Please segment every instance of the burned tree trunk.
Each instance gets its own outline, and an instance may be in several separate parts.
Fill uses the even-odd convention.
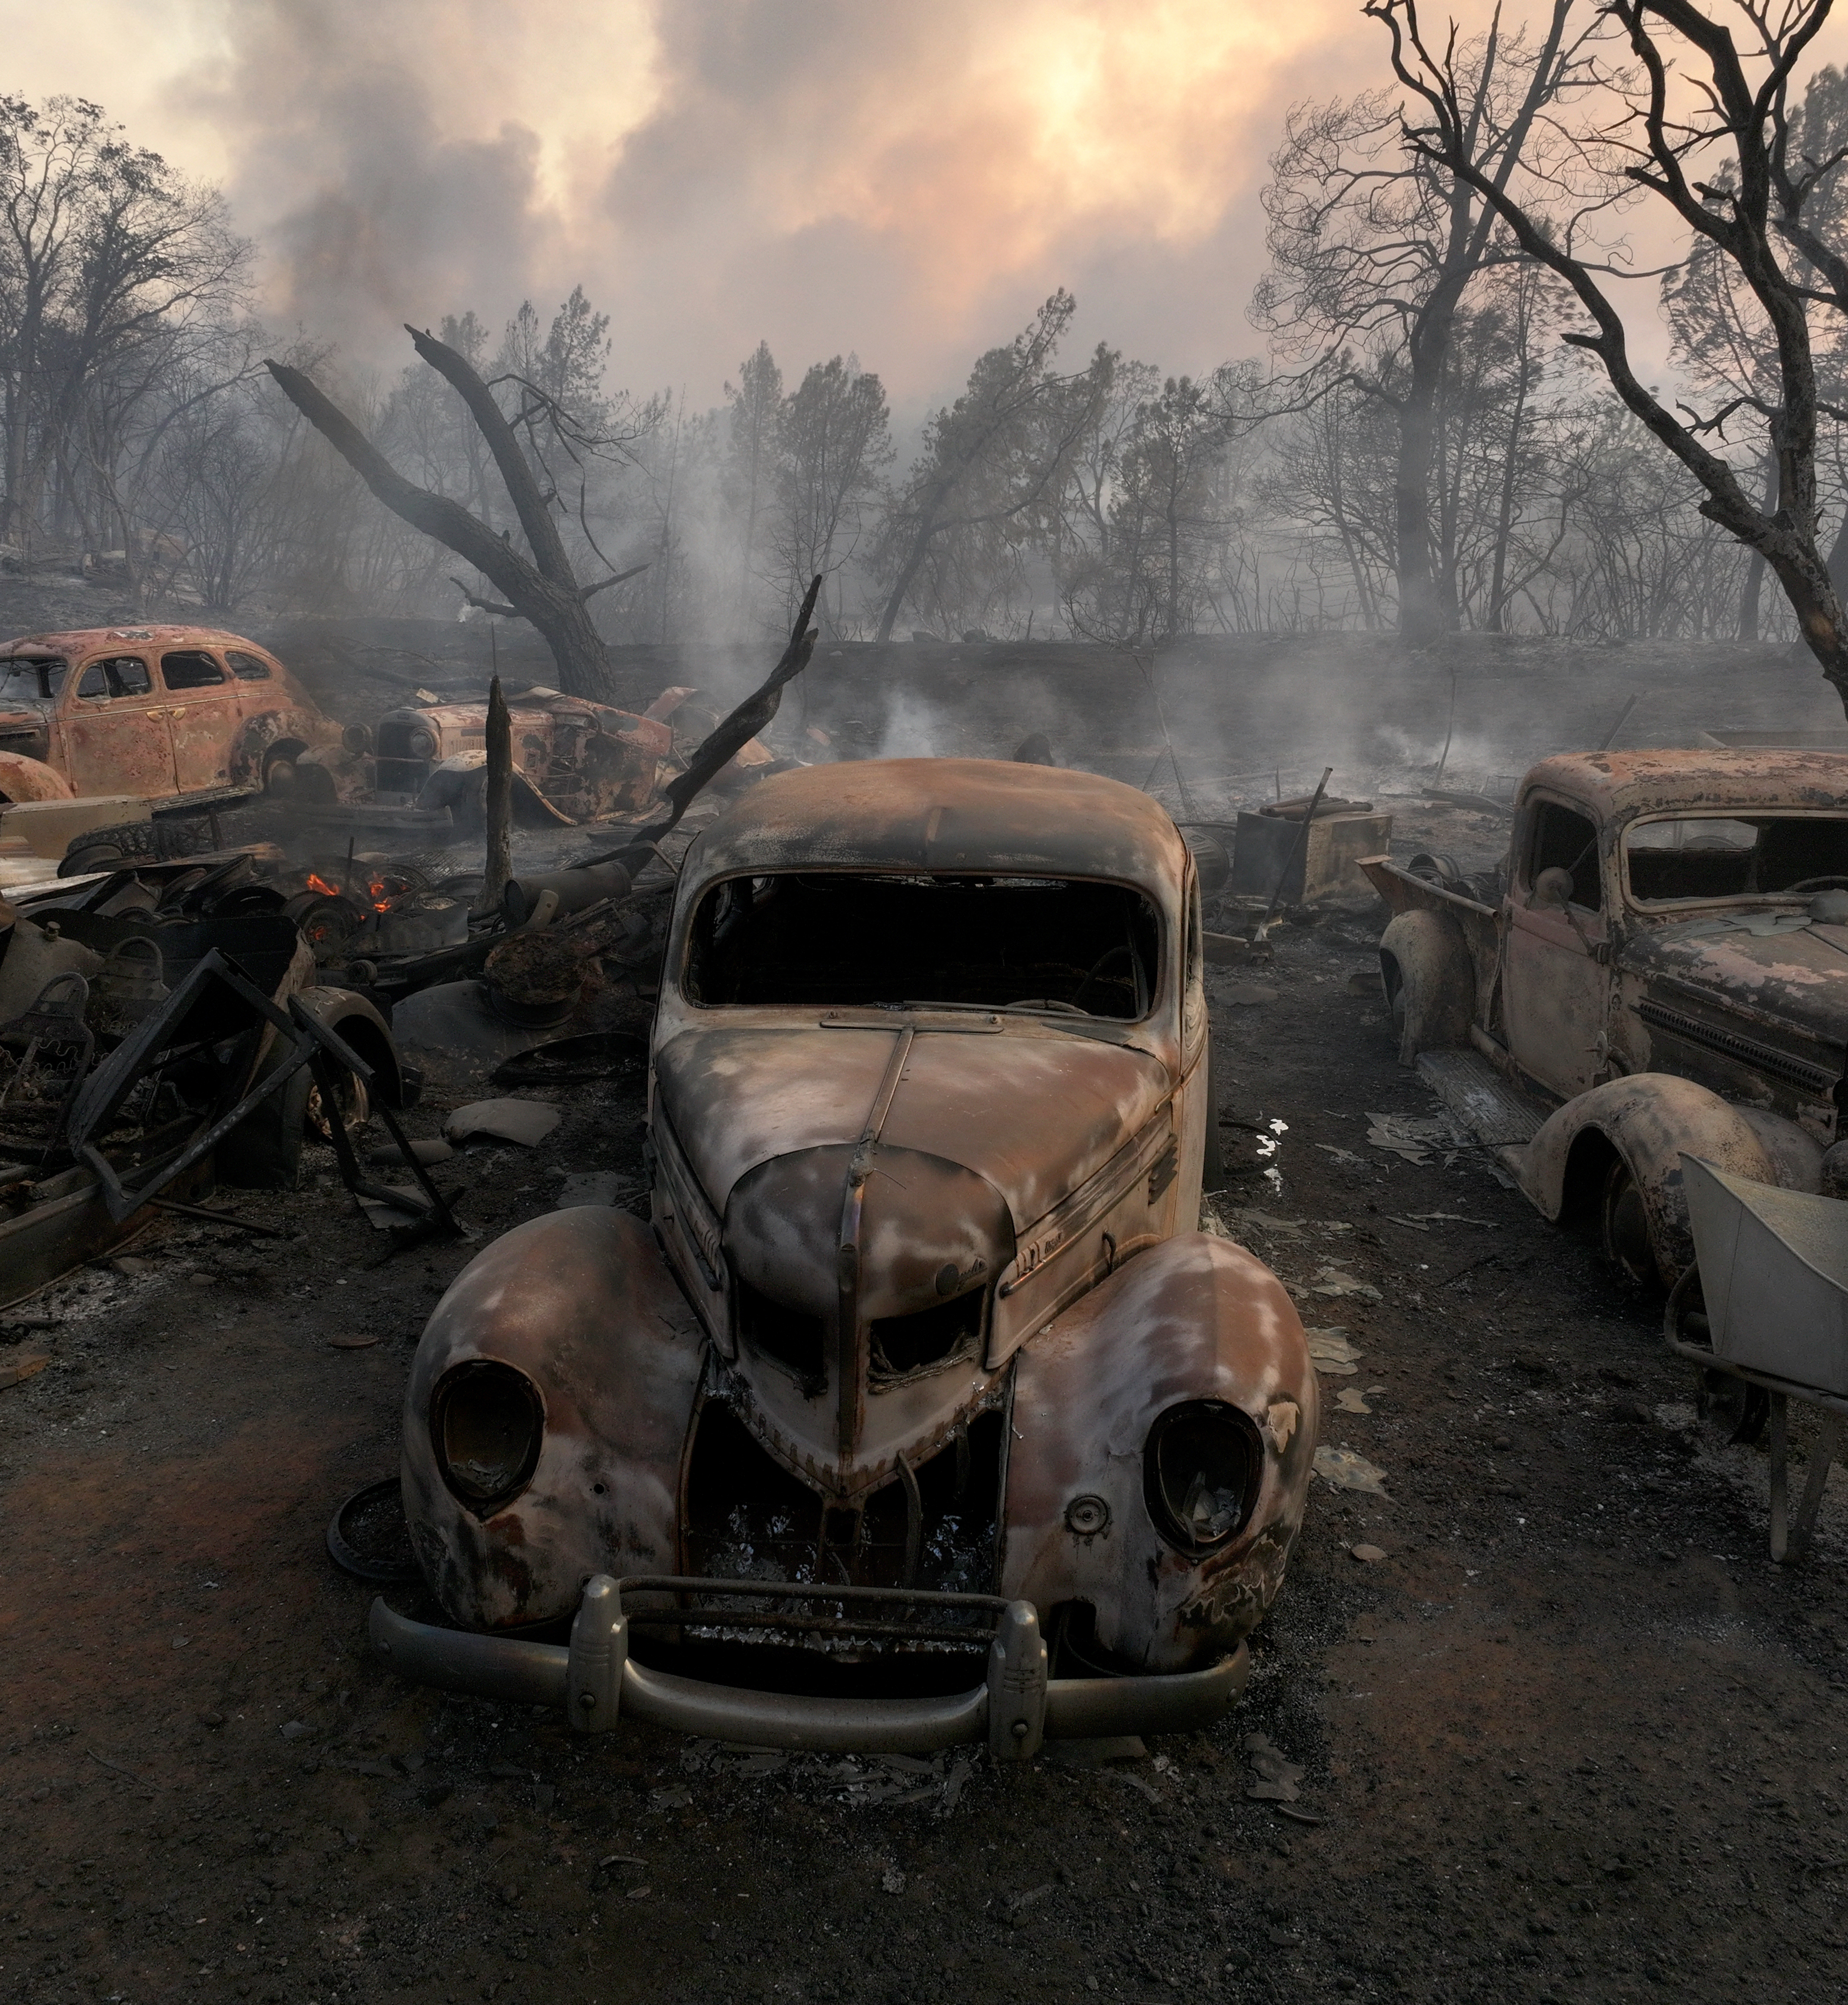
[[[458,503],[417,486],[398,473],[355,423],[301,371],[270,360],[265,365],[286,396],[363,479],[376,497],[403,520],[457,553],[493,581],[513,612],[530,621],[545,641],[556,665],[559,686],[567,695],[602,699],[608,693],[608,659],[586,602],[610,579],[587,588],[579,585],[546,497],[491,390],[461,355],[426,333],[409,328],[419,356],[458,389],[488,446],[511,500],[531,555],[523,555]]]
[[[498,911],[511,873],[510,853],[512,762],[510,715],[504,697],[499,675],[492,679],[485,736],[486,758],[485,816],[486,832],[486,870],[482,911]]]

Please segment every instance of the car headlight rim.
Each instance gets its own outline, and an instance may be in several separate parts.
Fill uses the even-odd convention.
[[[503,1507],[528,1487],[539,1458],[545,1434],[545,1406],[539,1389],[525,1373],[502,1361],[476,1357],[454,1364],[440,1377],[431,1396],[429,1419],[430,1445],[439,1472],[451,1494],[474,1515],[486,1519]]]
[[[1266,1458],[1262,1434],[1253,1417],[1231,1402],[1208,1399],[1179,1402],[1158,1415],[1146,1438],[1144,1455],[1145,1495],[1151,1519],[1163,1541],[1190,1557],[1203,1558],[1234,1544],[1252,1525],[1263,1488]]]

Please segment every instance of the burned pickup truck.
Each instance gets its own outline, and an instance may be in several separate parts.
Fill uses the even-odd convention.
[[[1692,1259],[1680,1156],[1685,1150],[1736,1176],[1806,1192],[1848,1189],[1848,757],[1823,752],[1661,750],[1569,754],[1543,761],[1521,783],[1503,882],[1464,883],[1433,859],[1408,869],[1377,857],[1361,866],[1394,913],[1379,946],[1383,982],[1405,1063],[1415,1062],[1482,1139],[1502,1144],[1501,1159],[1545,1217],[1594,1213],[1610,1258],[1635,1279],[1671,1286]]]
[[[1254,1256],[1197,1228],[1211,1101],[1198,891],[1187,847],[1157,804],[1113,781],[1030,765],[924,759],[806,768],[763,781],[694,841],[679,880],[651,1045],[652,1227],[608,1207],[557,1211],[510,1231],[463,1271],[426,1327],[405,1395],[402,1487],[414,1552],[451,1629],[373,1607],[374,1646],[406,1677],[508,1699],[562,1705],[580,1729],[632,1715],[747,1743],[921,1752],[970,1741],[1021,1759],[1050,1736],[1093,1736],[1203,1725],[1243,1687],[1247,1636],[1276,1596],[1306,1499],[1318,1422],[1317,1382],[1289,1297]],[[569,1624],[570,1643],[534,1639],[539,1625]]]

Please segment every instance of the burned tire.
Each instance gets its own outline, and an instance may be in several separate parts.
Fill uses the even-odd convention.
[[[54,873],[60,878],[72,877],[116,868],[124,864],[153,860],[156,855],[156,841],[152,821],[90,830],[74,839]]]
[[[294,1189],[299,1183],[304,1143],[311,1140],[325,1145],[330,1139],[322,1097],[310,1067],[304,1066],[219,1144],[215,1153],[216,1180],[231,1187],[258,1189]],[[370,1119],[373,1108],[366,1087],[356,1074],[342,1073],[342,1108],[348,1136],[356,1139]]]
[[[313,1080],[304,1066],[219,1143],[215,1152],[215,1173],[220,1185],[251,1189],[294,1189],[299,1181],[301,1157],[307,1132],[308,1099]]]
[[[1630,1280],[1644,1288],[1660,1290],[1661,1270],[1641,1186],[1621,1153],[1614,1155],[1607,1169],[1601,1192],[1600,1215],[1601,1241],[1605,1257]]]

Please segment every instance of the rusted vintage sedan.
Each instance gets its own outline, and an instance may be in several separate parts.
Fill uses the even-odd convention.
[[[1236,1244],[1197,1229],[1211,1104],[1198,894],[1187,846],[1158,805],[1113,781],[1036,766],[923,759],[810,767],[763,780],[695,841],[681,874],[652,1043],[652,1227],[609,1208],[568,1209],[512,1231],[470,1265],[436,1308],[416,1354],[405,1406],[402,1495],[421,1568],[454,1630],[373,1610],[374,1645],[408,1677],[566,1708],[574,1726],[607,1729],[625,1713],[749,1743],[924,1751],[969,1740],[1025,1757],[1047,1736],[1098,1736],[1202,1724],[1242,1688],[1247,1636],[1277,1595],[1306,1502],[1317,1424],[1317,1388],[1296,1314],[1277,1278]]]
[[[142,626],[49,633],[0,644],[0,802],[135,794],[153,800],[226,790],[251,791],[295,780],[298,767],[315,769],[329,799],[370,782],[363,734],[350,743],[340,725],[323,715],[275,657],[244,637],[200,627]]]

